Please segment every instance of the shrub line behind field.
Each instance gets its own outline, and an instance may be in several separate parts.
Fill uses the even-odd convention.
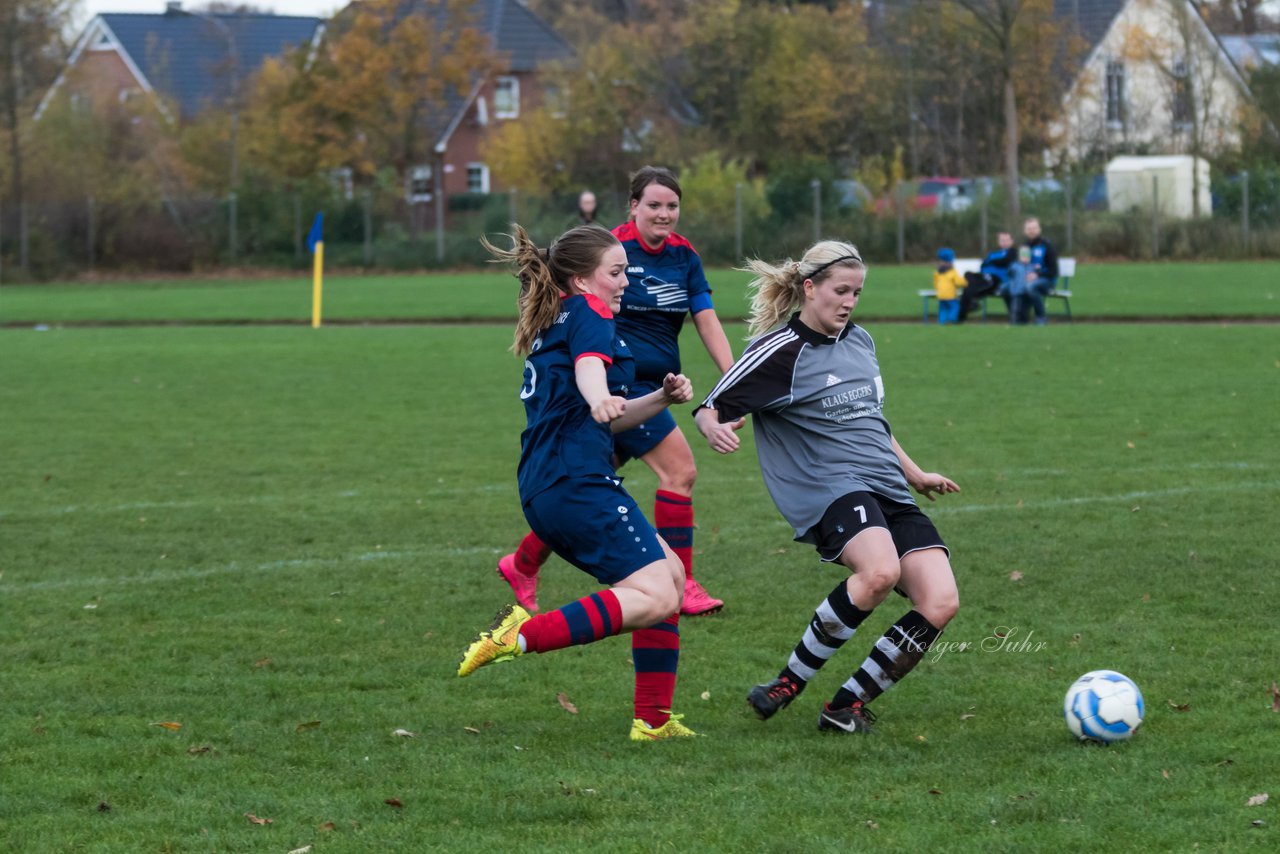
[[[52,322],[12,321],[0,322],[0,329],[74,329],[193,327],[247,327],[310,326],[309,318],[193,318],[179,319],[69,320]],[[1100,315],[1075,318],[1071,321],[1052,319],[1052,325],[1077,324],[1166,324],[1274,325],[1280,323],[1280,316],[1220,315],[1176,316],[1145,316]],[[338,318],[323,321],[323,326],[356,327],[385,326],[389,327],[432,326],[450,327],[463,326],[499,327],[513,325],[515,319],[497,319],[490,317],[384,317],[380,318]],[[865,316],[854,319],[859,325],[876,324],[921,324],[918,318],[898,316]],[[1007,325],[1001,320],[979,321],[966,324],[970,326]],[[723,323],[747,323],[747,317],[721,316]]]

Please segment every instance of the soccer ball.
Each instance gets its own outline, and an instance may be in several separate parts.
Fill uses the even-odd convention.
[[[1134,682],[1122,674],[1109,670],[1095,670],[1085,674],[1075,681],[1067,692],[1064,703],[1064,715],[1071,732],[1080,740],[1107,743],[1128,739],[1141,724],[1144,713],[1144,702],[1141,692]]]

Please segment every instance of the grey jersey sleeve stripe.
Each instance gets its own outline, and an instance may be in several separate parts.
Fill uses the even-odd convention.
[[[793,330],[785,329],[756,340],[712,391],[703,405],[715,409],[722,423],[735,420],[745,415],[787,405],[793,395],[792,378],[795,361],[806,345]]]
[[[798,338],[792,330],[785,327],[756,341],[731,368],[727,371],[705,399],[701,406],[715,408],[714,401],[746,376],[765,362],[769,357],[780,349]]]

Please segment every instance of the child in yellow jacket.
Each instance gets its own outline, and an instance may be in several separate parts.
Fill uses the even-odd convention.
[[[938,266],[933,275],[933,284],[938,301],[938,318],[940,324],[958,323],[960,303],[958,289],[965,287],[967,281],[954,269],[955,251],[949,248],[942,248],[937,252]]]

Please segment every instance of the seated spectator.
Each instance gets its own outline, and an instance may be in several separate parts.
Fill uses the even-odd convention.
[[[962,323],[966,320],[967,316],[983,297],[997,293],[1002,285],[1008,278],[1010,266],[1017,260],[1017,251],[1011,232],[1002,231],[997,234],[998,247],[984,258],[979,271],[965,273],[966,285],[961,295],[958,321]],[[1006,311],[1010,307],[1006,297]]]
[[[1030,264],[1035,276],[1030,281],[1027,295],[1034,313],[1037,326],[1047,324],[1047,317],[1045,309],[1045,296],[1054,290],[1059,273],[1057,254],[1053,246],[1042,236],[1040,222],[1036,217],[1029,217],[1024,224],[1024,234],[1027,239],[1026,247],[1030,250]]]
[[[949,248],[938,249],[937,256],[939,263],[933,275],[933,284],[938,300],[938,316],[939,324],[944,325],[957,322],[960,307],[959,290],[964,288],[966,284],[965,279],[954,269],[955,251]]]
[[[1031,283],[1035,280],[1036,273],[1031,263],[1032,255],[1030,248],[1022,245],[1018,250],[1016,260],[1010,265],[1008,277],[1000,287],[998,292],[1009,307],[1010,323],[1014,325],[1025,325],[1028,321],[1028,311],[1031,305],[1029,293]]]

